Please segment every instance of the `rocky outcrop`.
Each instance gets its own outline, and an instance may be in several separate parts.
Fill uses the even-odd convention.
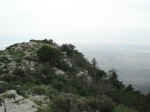
[[[8,91],[2,94],[0,94],[0,112],[36,112],[37,110],[37,106],[32,100],[24,98],[24,97],[17,94],[15,90],[11,90],[9,91]]]

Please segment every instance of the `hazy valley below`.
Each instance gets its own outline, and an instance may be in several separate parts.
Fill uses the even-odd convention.
[[[84,46],[83,50],[81,45],[80,48],[84,53],[84,54],[89,57],[86,58],[92,59],[90,58],[94,57],[97,59],[99,67],[104,69],[107,70],[114,69],[118,72],[120,80],[121,80],[126,84],[130,84],[130,83],[134,85],[134,87],[143,92],[146,93],[149,91],[150,91],[150,63],[149,59],[150,55],[150,46],[142,45],[129,45],[105,44],[100,45],[100,44],[91,45],[85,46]]]

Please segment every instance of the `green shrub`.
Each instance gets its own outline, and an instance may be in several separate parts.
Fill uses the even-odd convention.
[[[47,89],[43,86],[36,86],[38,87],[34,87],[33,86],[32,91],[33,94],[42,95],[47,93]]]
[[[41,47],[37,52],[37,55],[40,61],[44,62],[48,62],[52,65],[57,65],[58,63],[61,59],[61,53],[58,49],[47,46],[45,46]]]
[[[0,62],[5,63],[9,63],[10,61],[8,58],[3,56],[4,57],[0,57]]]
[[[53,78],[54,80],[56,76],[55,73],[55,71],[49,66],[51,65],[45,64],[43,67],[43,64],[40,68],[39,66],[39,70],[35,73],[34,77],[36,77],[33,79],[36,79],[42,83],[44,84],[48,84],[52,82]]]
[[[61,46],[61,50],[67,53],[68,56],[72,56],[75,50],[75,46],[71,44],[64,44]]]
[[[53,112],[51,108],[51,104],[47,105],[49,106],[37,108],[39,109],[35,112]]]
[[[22,51],[17,51],[14,49],[8,49],[8,53],[13,56],[16,62],[20,63],[25,55],[26,54]]]
[[[49,85],[47,89],[47,93],[46,94],[50,99],[56,97],[56,94],[57,96],[59,92],[54,88],[50,85]]]
[[[29,81],[31,81],[31,79],[30,75],[26,74],[27,73],[23,70],[19,68],[17,68],[13,71],[12,80],[9,81],[11,82],[15,82],[21,84],[25,83]],[[11,77],[10,76],[10,78],[11,78]]]
[[[83,69],[87,69],[87,71],[90,67],[91,69],[91,64],[89,62],[84,56],[82,53],[76,52],[78,53],[73,53],[75,54],[71,57],[72,63],[74,66],[75,67],[79,67],[77,68],[82,70]]]
[[[27,96],[32,93],[32,90],[31,89],[36,86],[34,83],[30,82],[26,83],[25,83],[21,85],[17,85],[14,89],[18,92],[17,93],[25,97],[29,97]],[[14,85],[14,84],[13,83],[13,85]]]
[[[136,110],[132,109],[129,108],[124,106],[125,105],[120,105],[116,107],[115,107],[112,112],[138,112]]]
[[[67,82],[65,78],[63,77],[65,76],[57,76],[51,81],[51,85],[55,88],[60,91],[63,91],[65,86],[66,86]]]
[[[55,97],[54,101],[53,99],[52,110],[54,112],[70,112],[71,108],[71,100],[64,96],[59,96]]]
[[[58,62],[60,63],[55,67],[59,67],[57,68],[61,69],[66,72],[76,73],[78,70],[77,71],[76,67],[72,66],[74,67],[70,67],[65,61],[62,60]]]
[[[11,89],[11,85],[7,84],[9,83],[4,82],[0,82],[0,93],[2,93],[8,90],[9,89]]]
[[[112,112],[114,105],[113,101],[107,96],[100,96],[96,97],[89,97],[88,100],[88,104],[91,109],[96,111],[97,110],[101,112]]]

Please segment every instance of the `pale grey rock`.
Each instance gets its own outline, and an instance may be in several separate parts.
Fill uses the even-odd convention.
[[[49,98],[47,96],[43,95],[30,95],[29,97],[32,101],[36,102],[40,102],[42,106],[43,105],[48,104],[49,100]]]
[[[0,98],[4,100],[5,103],[2,104],[2,106],[0,106],[0,112],[4,112],[4,105],[5,105],[7,112],[36,112],[37,110],[37,106],[32,100],[24,98],[24,97],[17,94],[15,90],[11,90],[9,91],[5,92],[7,93],[0,94]],[[14,95],[15,97],[15,99],[11,98],[6,97],[10,95]]]
[[[65,75],[65,72],[63,70],[59,69],[56,68],[55,70],[55,74],[58,75]]]
[[[93,81],[91,76],[87,76],[87,81],[90,85],[92,82]]]
[[[81,77],[85,74],[83,73],[85,72],[81,71],[75,75],[78,77]]]
[[[67,59],[67,52],[62,52],[62,53],[65,59],[66,57]]]
[[[8,83],[4,81],[0,81],[0,84],[6,84]]]
[[[88,76],[88,71],[86,70],[82,70],[84,71],[79,71],[76,75],[77,77]]]
[[[68,65],[71,69],[72,67],[73,66],[71,62],[68,58],[64,58],[64,61],[67,65],[68,63]]]

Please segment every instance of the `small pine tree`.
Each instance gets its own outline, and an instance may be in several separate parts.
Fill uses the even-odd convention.
[[[119,81],[117,72],[115,71],[117,70],[112,69],[114,70],[110,70],[109,72],[110,78],[108,79],[112,82],[113,86],[117,88],[118,89],[123,89],[124,87],[123,83],[120,81]]]

